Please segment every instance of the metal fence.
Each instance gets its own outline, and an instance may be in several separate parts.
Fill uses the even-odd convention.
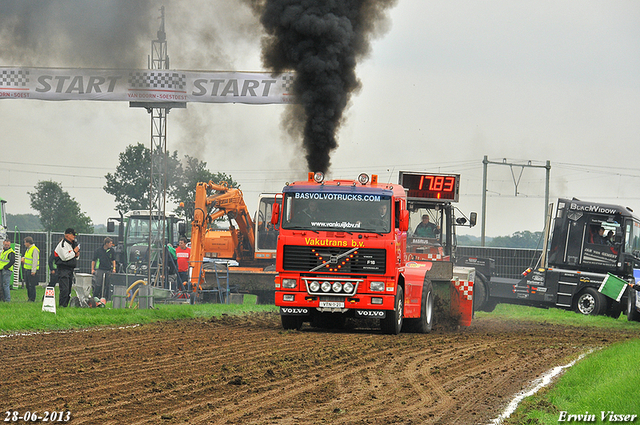
[[[512,278],[519,278],[524,270],[529,267],[534,267],[541,254],[541,250],[531,249],[481,247],[472,247],[458,246],[457,251],[457,256],[471,256],[483,258],[491,258],[495,260],[495,270],[496,276]],[[40,249],[39,270],[37,274],[39,282],[49,282],[48,260],[49,256],[63,236],[64,233],[50,232],[8,232],[8,239],[20,244],[20,252],[24,253],[24,237],[32,236],[35,244]],[[78,234],[76,240],[80,243],[81,253],[78,263],[78,273],[90,273],[93,254],[95,250],[103,245],[105,237],[110,237],[117,246],[118,240],[117,234]]]
[[[20,245],[20,253],[23,254],[25,250],[24,245],[24,239],[28,236],[32,237],[36,246],[40,250],[39,259],[39,268],[37,274],[38,282],[49,282],[49,277],[48,258],[64,235],[62,232],[16,232],[10,231],[7,238]],[[91,273],[91,262],[96,249],[103,246],[104,242],[104,238],[109,237],[117,244],[118,238],[116,234],[78,234],[76,239],[80,245],[80,256],[78,262],[78,272],[83,273]]]
[[[491,258],[495,260],[495,272],[496,276],[516,279],[522,277],[521,273],[529,267],[535,267],[543,251],[535,249],[505,248],[481,247],[467,247],[459,246],[457,249],[457,256],[473,256],[483,258]]]

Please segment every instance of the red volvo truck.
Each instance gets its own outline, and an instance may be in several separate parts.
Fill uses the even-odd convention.
[[[424,333],[431,331],[434,322],[436,299],[440,300],[446,311],[462,325],[470,325],[472,313],[474,268],[454,267],[445,247],[436,242],[436,237],[410,237],[410,207],[414,213],[421,206],[431,205],[446,229],[454,228],[453,215],[445,216],[437,206],[449,205],[458,194],[459,176],[412,173],[401,173],[400,180],[410,177],[422,181],[431,191],[410,191],[401,184],[379,183],[376,175],[360,174],[356,180],[325,180],[323,173],[309,173],[309,180],[290,183],[282,189],[281,202],[275,202],[271,222],[279,228],[276,260],[275,303],[279,308],[284,329],[299,329],[305,321],[315,327],[336,328],[343,326],[347,318],[377,318],[384,333],[397,334],[402,330]]]

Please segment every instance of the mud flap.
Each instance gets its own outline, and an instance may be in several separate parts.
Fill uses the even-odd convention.
[[[432,280],[434,295],[434,322],[437,327],[446,329],[453,328],[457,328],[458,324],[458,318],[451,315],[451,292],[452,284],[450,280]]]
[[[473,284],[475,277],[475,269],[464,267],[454,267],[453,279],[449,280],[434,280],[433,284],[435,299],[434,309],[436,322],[437,326],[447,328],[461,326],[470,326],[473,315]]]

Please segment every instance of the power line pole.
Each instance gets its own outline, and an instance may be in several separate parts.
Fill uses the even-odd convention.
[[[488,164],[505,165],[510,167],[515,188],[515,196],[518,196],[518,186],[525,167],[534,168],[542,168],[546,169],[545,194],[545,209],[544,211],[545,223],[547,218],[549,205],[549,193],[550,171],[551,167],[549,159],[547,160],[545,165],[533,165],[529,160],[527,164],[522,164],[508,163],[505,157],[501,162],[489,161],[486,154],[483,159],[483,178],[482,201],[481,243],[481,246],[485,247],[486,227],[486,205],[487,183],[487,168]],[[513,171],[514,167],[520,167],[520,171],[517,180]]]

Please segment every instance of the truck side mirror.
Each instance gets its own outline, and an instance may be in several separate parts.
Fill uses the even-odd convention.
[[[186,233],[186,227],[184,222],[179,222],[178,225],[178,233],[181,235],[185,235]]]
[[[274,203],[272,207],[272,212],[271,219],[270,221],[273,226],[277,225],[279,221],[280,209],[280,204],[276,203]]]
[[[477,221],[477,213],[475,212],[471,212],[470,215],[469,221],[470,227],[472,227],[476,225]]]
[[[399,230],[404,232],[408,231],[409,217],[409,212],[406,210],[402,210],[401,212],[400,210],[399,225]]]
[[[111,233],[115,231],[115,223],[112,221],[108,221],[107,224],[107,232]]]

